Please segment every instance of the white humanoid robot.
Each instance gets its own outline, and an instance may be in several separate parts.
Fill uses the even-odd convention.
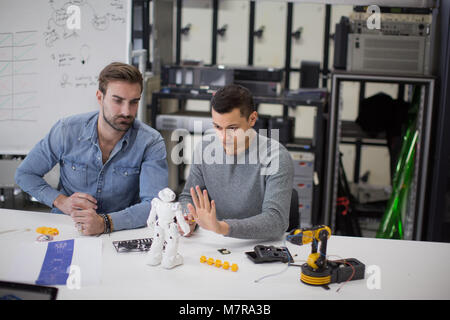
[[[190,232],[190,228],[188,224],[185,220],[179,202],[174,202],[176,195],[171,189],[165,188],[158,193],[158,198],[154,198],[151,203],[151,208],[147,224],[150,230],[153,234],[153,239],[151,247],[148,253],[147,264],[153,266],[161,264],[165,269],[170,269],[183,263],[183,257],[177,252],[178,246],[178,240],[180,236],[177,226],[177,221],[185,235]]]

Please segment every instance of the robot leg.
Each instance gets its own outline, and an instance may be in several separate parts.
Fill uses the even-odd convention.
[[[148,253],[147,254],[147,260],[146,264],[153,266],[159,265],[161,263],[164,244],[165,232],[163,228],[157,223],[154,230],[154,235],[151,247]]]
[[[167,244],[166,245],[162,261],[162,266],[167,269],[170,269],[174,267],[183,263],[183,257],[177,252],[178,248],[178,241],[180,236],[177,228],[176,223],[171,223],[168,232]]]

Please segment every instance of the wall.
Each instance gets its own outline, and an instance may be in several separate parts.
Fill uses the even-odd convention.
[[[287,3],[274,1],[257,1],[255,13],[255,30],[264,25],[263,38],[255,38],[254,49],[254,66],[284,67],[285,55],[285,36],[287,9]],[[218,36],[217,53],[217,64],[247,65],[248,47],[249,1],[239,0],[219,1],[218,29],[227,24],[228,28],[224,37]],[[325,4],[314,4],[294,3],[293,10],[293,32],[302,26],[303,30],[299,40],[293,39],[292,45],[291,64],[292,68],[299,68],[302,60],[323,61],[323,46],[325,10]],[[182,27],[191,24],[189,35],[183,35],[181,41],[181,58],[189,60],[200,60],[207,64],[211,62],[212,0],[184,0],[183,4],[182,19]],[[371,171],[369,183],[377,185],[390,185],[389,154],[386,147],[364,146],[362,150],[361,175],[367,171]],[[312,125],[315,112],[314,108],[300,107],[295,110],[290,110],[288,115],[296,117],[295,137],[312,137],[313,133]],[[357,109],[359,93],[359,85],[355,83],[346,83],[344,87],[343,100],[343,120],[355,120],[357,116]],[[340,148],[344,155],[344,166],[348,177],[353,177],[353,166],[355,154],[354,145],[341,145]],[[386,92],[396,99],[397,85],[368,84],[366,88],[366,97],[381,91]],[[342,5],[332,5],[331,34],[334,33],[335,24],[339,21],[342,15],[348,15],[352,10],[352,6]],[[260,105],[259,113],[263,114],[276,115],[282,115],[282,105]],[[207,102],[191,101],[187,106],[189,110],[207,111],[209,106]],[[299,73],[292,71],[290,81],[290,89],[296,89],[299,85]],[[333,41],[330,41],[329,66],[333,66]]]

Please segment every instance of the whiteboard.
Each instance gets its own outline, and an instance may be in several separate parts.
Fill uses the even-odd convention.
[[[70,115],[99,110],[95,94],[98,87],[98,75],[102,68],[112,61],[129,62],[131,31],[131,0],[0,0],[0,154],[27,154],[37,142],[45,136],[57,120]]]

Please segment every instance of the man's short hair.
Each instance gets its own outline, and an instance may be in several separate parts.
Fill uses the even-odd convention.
[[[217,112],[221,114],[232,112],[231,111],[236,108],[239,108],[241,116],[244,116],[247,120],[252,112],[256,111],[256,110],[251,92],[246,88],[240,85],[235,84],[231,84],[223,87],[216,91],[211,101],[211,107]]]
[[[141,93],[143,86],[143,78],[141,72],[134,66],[127,64],[119,62],[113,62],[108,65],[101,71],[98,79],[99,83],[99,90],[105,95],[107,89],[109,81],[123,81],[131,83],[139,83],[141,88]]]

